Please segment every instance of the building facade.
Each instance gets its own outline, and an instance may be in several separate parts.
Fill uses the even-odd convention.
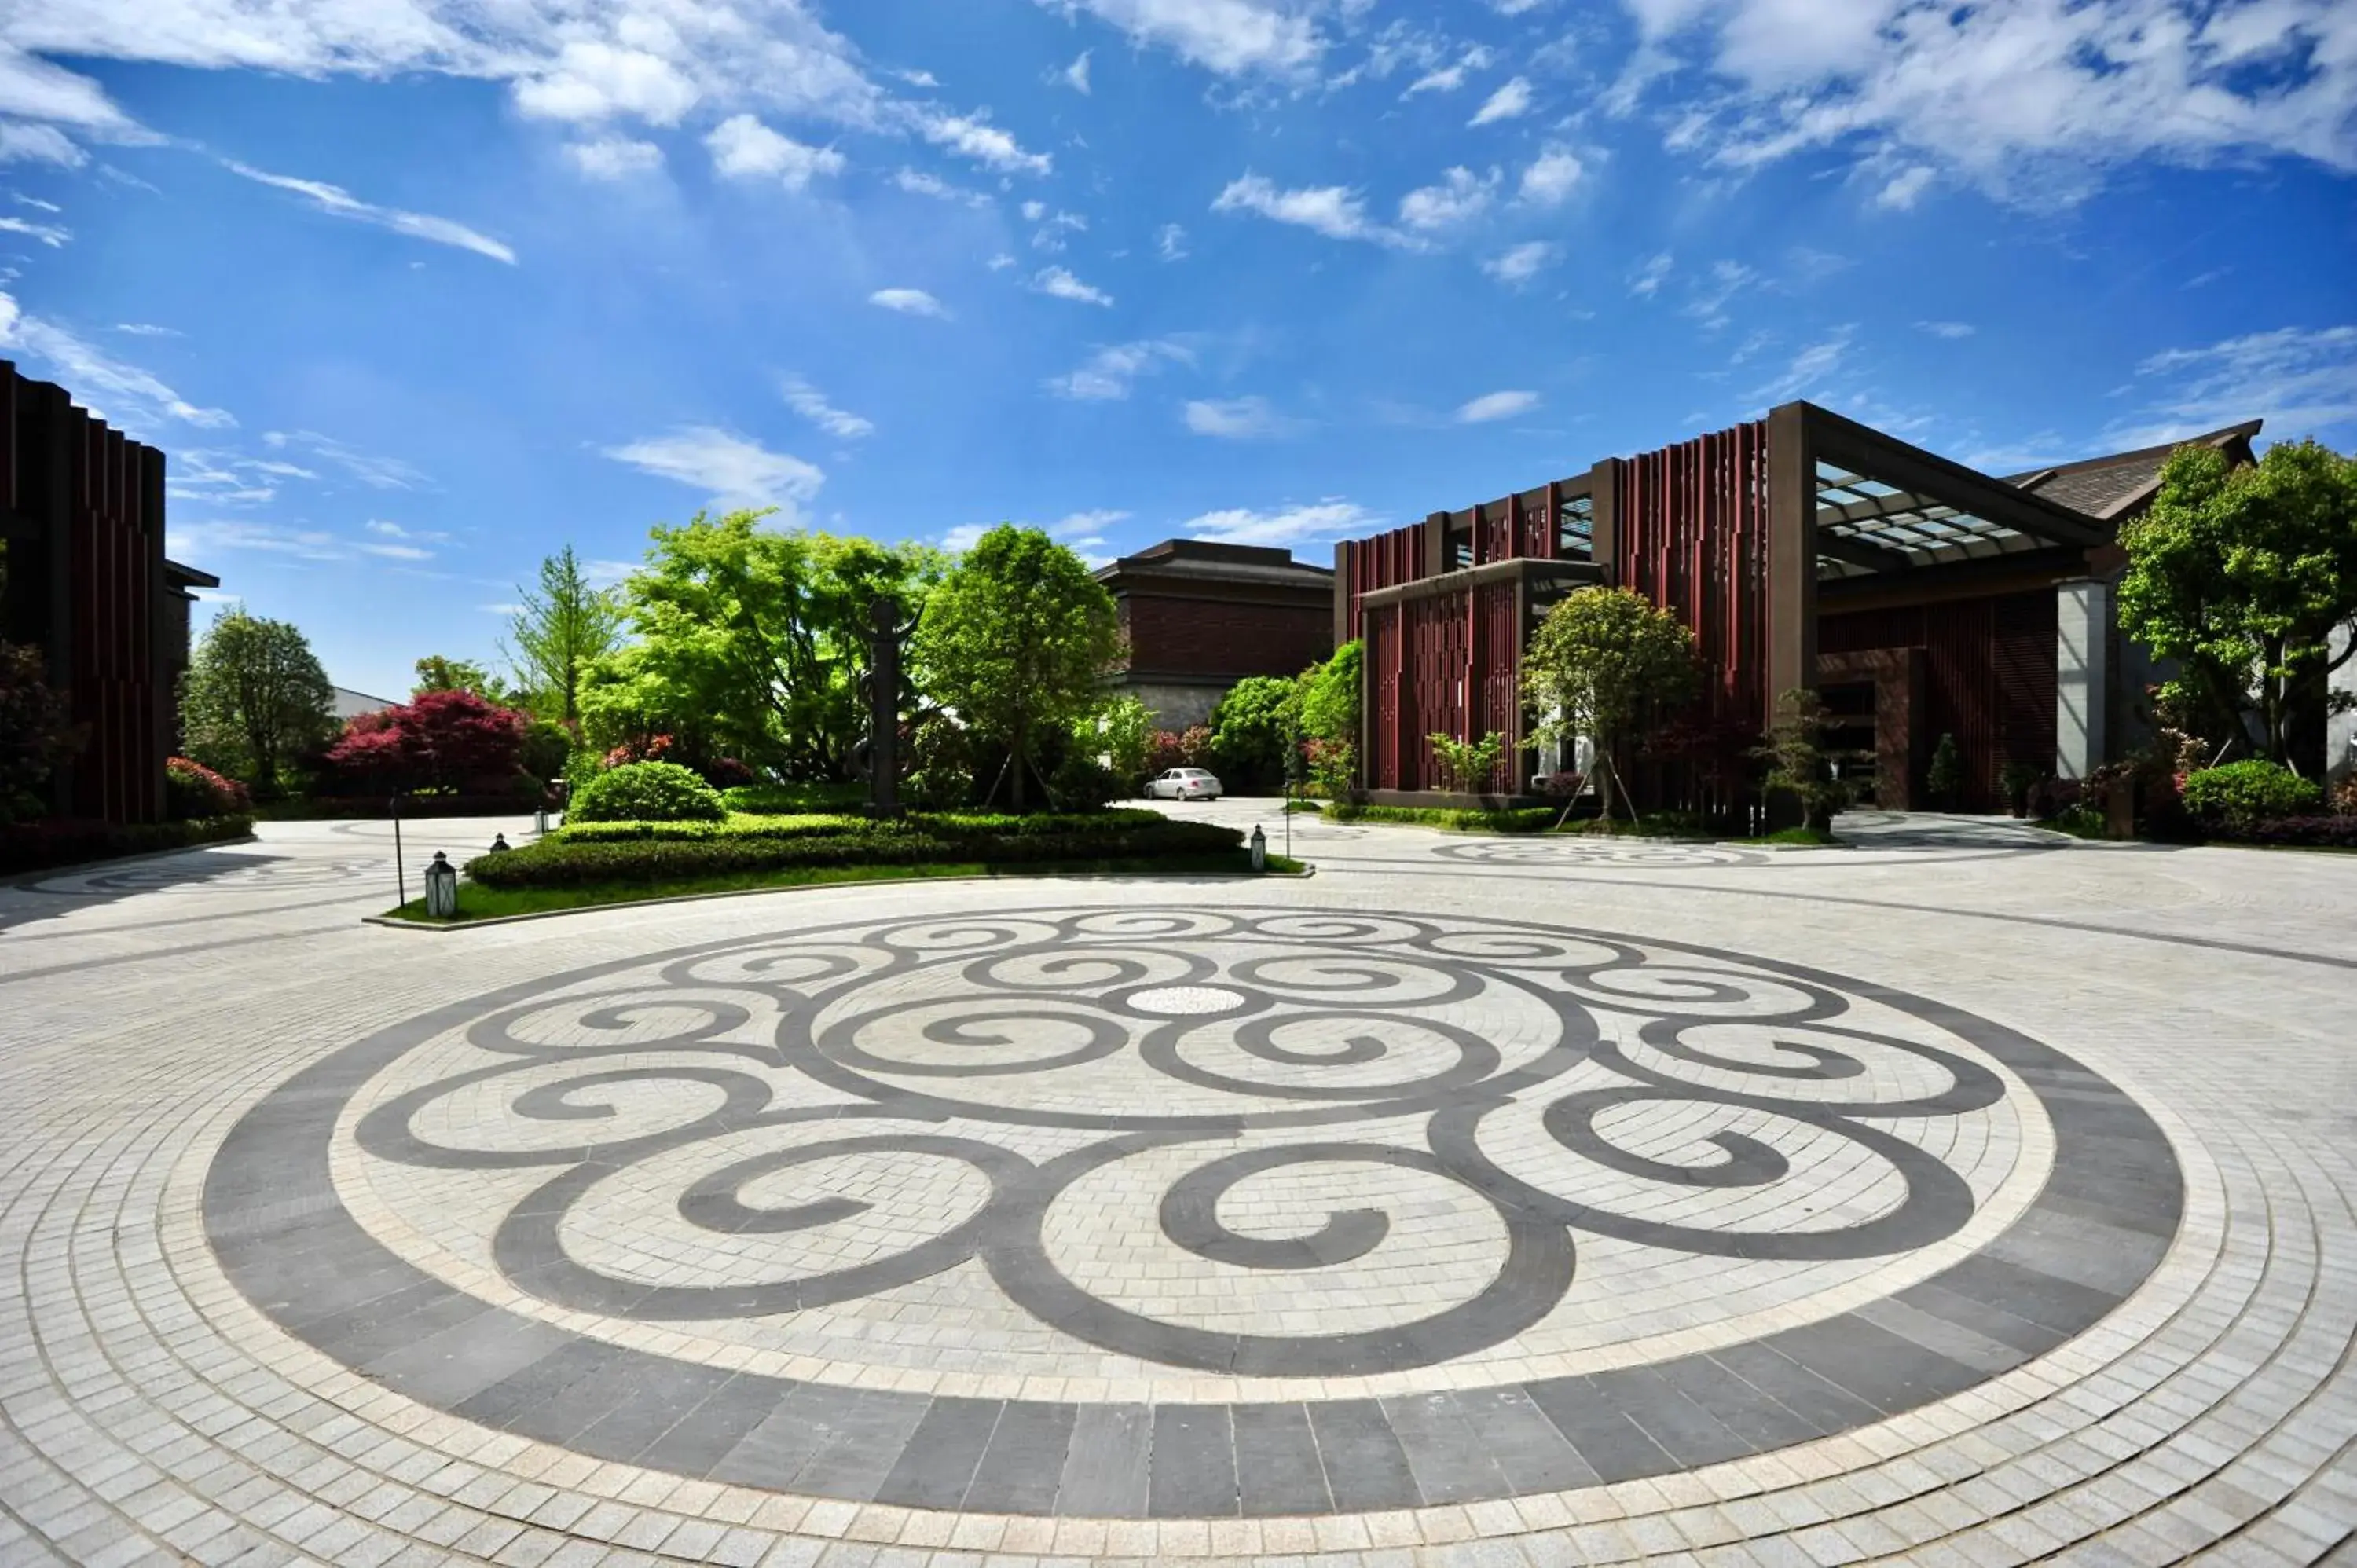
[[[1115,600],[1127,652],[1114,689],[1141,700],[1162,729],[1179,730],[1205,722],[1230,688],[1245,676],[1291,676],[1330,655],[1335,628],[1332,572],[1296,561],[1286,550],[1191,540],[1168,540],[1117,560],[1094,574]]]
[[[1659,803],[1706,811],[1732,809],[1779,693],[1814,688],[1836,718],[1835,744],[1871,779],[1876,802],[1900,811],[1928,804],[1926,772],[1941,736],[1953,736],[1964,774],[1956,808],[1996,810],[2008,773],[2079,779],[2125,748],[2151,669],[2116,634],[2111,589],[2125,564],[2117,531],[2149,504],[2170,446],[2123,453],[2004,478],[1987,476],[1806,403],[1789,403],[1757,421],[1631,457],[1605,459],[1580,475],[1337,548],[1333,635],[1366,640],[1363,785],[1376,800],[1410,803],[1437,798],[1442,775],[1426,736],[1437,732],[1469,740],[1502,730],[1511,742],[1489,793],[1522,793],[1534,768],[1520,691],[1521,656],[1539,618],[1567,592],[1590,583],[1631,588],[1674,613],[1693,631],[1706,676],[1698,701],[1645,756],[1623,761],[1639,793]],[[2199,437],[2247,464],[2257,421]]]
[[[164,763],[178,745],[177,693],[188,661],[191,589],[218,585],[218,578],[165,559],[166,456],[113,430],[75,404],[64,388],[22,377],[12,363],[0,360],[0,639],[42,649],[50,686],[65,693],[87,742],[52,780],[52,811],[59,815],[122,822],[158,821],[164,815]]]

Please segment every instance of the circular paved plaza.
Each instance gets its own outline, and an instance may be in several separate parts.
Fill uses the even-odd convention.
[[[1586,843],[1297,822],[1311,879],[1014,879],[785,893],[433,934],[361,925],[393,898],[388,825],[273,824],[257,843],[0,888],[0,1563],[903,1563],[1245,1559],[1308,1563],[2313,1563],[2357,1552],[2357,858],[2071,843],[2011,823],[1859,814],[1846,851]],[[487,822],[414,827],[410,859],[489,842]],[[1278,829],[1262,802],[1173,809]]]

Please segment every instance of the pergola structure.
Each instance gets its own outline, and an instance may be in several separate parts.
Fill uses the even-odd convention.
[[[1937,736],[1953,735],[1965,772],[1962,806],[1992,805],[2008,766],[2076,778],[2105,759],[2113,693],[2108,577],[2116,574],[2118,523],[2149,499],[2166,446],[2005,478],[1992,477],[1807,403],[1788,403],[1760,420],[1631,457],[1604,459],[1584,474],[1337,547],[1336,639],[1366,640],[1363,783],[1376,800],[1437,800],[1439,772],[1426,737],[1506,732],[1511,746],[1489,794],[1520,793],[1532,769],[1519,687],[1521,654],[1538,618],[1568,589],[1589,582],[1631,587],[1677,614],[1693,631],[1709,677],[1697,712],[1684,724],[1684,765],[1651,765],[1647,793],[1708,805],[1710,757],[1738,755],[1767,728],[1776,693],[1801,687],[1822,690],[1873,771],[1879,803],[1900,809],[1922,802],[1924,765]],[[2255,421],[2199,438],[2246,462]]]

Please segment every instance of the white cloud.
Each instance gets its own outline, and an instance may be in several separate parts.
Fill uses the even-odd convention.
[[[1668,252],[1661,252],[1648,259],[1631,277],[1630,290],[1632,296],[1650,297],[1655,295],[1668,277],[1673,266],[1673,255]]]
[[[1550,144],[1524,170],[1520,181],[1519,199],[1528,205],[1544,208],[1555,207],[1566,199],[1585,174],[1581,160],[1568,148]]]
[[[1802,349],[1783,372],[1746,394],[1749,403],[1776,404],[1800,397],[1819,387],[1843,366],[1856,328],[1846,326],[1836,328],[1831,337]]]
[[[1214,212],[1249,211],[1280,222],[1304,227],[1328,237],[1391,244],[1402,243],[1403,236],[1367,219],[1361,196],[1346,187],[1333,186],[1282,190],[1265,177],[1249,172],[1226,187],[1211,207]]]
[[[980,209],[989,207],[992,203],[987,196],[955,185],[928,172],[903,166],[893,177],[893,183],[902,190],[948,201],[959,202]]]
[[[667,435],[606,450],[607,456],[650,474],[708,491],[715,506],[726,508],[777,507],[787,524],[800,521],[800,505],[814,497],[823,482],[823,471],[800,458],[770,451],[732,431],[708,426],[689,426]]]
[[[1532,241],[1520,243],[1482,263],[1482,271],[1501,282],[1518,285],[1527,282],[1557,259],[1558,248],[1548,241]]]
[[[619,180],[656,171],[663,166],[663,152],[653,143],[623,137],[611,137],[567,145],[564,149],[565,155],[587,178],[605,180]]]
[[[60,325],[24,313],[14,296],[0,290],[0,348],[31,357],[48,365],[84,404],[120,427],[164,418],[210,429],[236,424],[227,411],[193,405],[149,371],[112,358]]]
[[[1225,542],[1290,547],[1369,532],[1380,521],[1359,503],[1329,497],[1316,503],[1286,506],[1267,512],[1244,509],[1227,509],[1202,513],[1181,523],[1176,531],[1179,536]]]
[[[1492,62],[1494,56],[1487,47],[1476,45],[1469,48],[1452,63],[1430,70],[1409,84],[1401,95],[1403,100],[1427,92],[1452,93],[1462,87],[1470,72],[1485,69]]]
[[[48,163],[69,168],[80,168],[87,160],[87,154],[54,125],[0,121],[0,164],[20,161]]]
[[[1036,274],[1030,285],[1034,291],[1053,297],[1109,307],[1114,302],[1113,295],[1086,283],[1061,266],[1049,266]]]
[[[1066,247],[1065,235],[1070,232],[1085,231],[1089,226],[1086,219],[1077,214],[1059,210],[1049,214],[1041,203],[1027,203],[1025,209],[1026,218],[1041,224],[1030,241],[1035,249],[1050,252],[1062,252]]]
[[[875,425],[868,419],[834,407],[820,391],[802,377],[791,376],[782,382],[782,393],[790,407],[830,435],[847,440],[863,438],[874,433]]]
[[[1157,252],[1165,262],[1185,259],[1189,253],[1186,248],[1187,233],[1181,225],[1173,222],[1165,224],[1157,232]]]
[[[184,335],[179,330],[167,327],[148,323],[116,323],[111,329],[128,336],[177,338]]]
[[[1689,300],[1681,309],[1681,313],[1700,322],[1706,329],[1717,330],[1728,325],[1730,318],[1727,307],[1733,298],[1758,280],[1756,271],[1749,265],[1724,258],[1714,263],[1704,278],[1698,281]]]
[[[1092,92],[1090,74],[1092,50],[1083,49],[1078,57],[1058,75],[1058,80],[1084,96]]]
[[[1019,264],[1016,257],[1009,253],[999,252],[989,258],[985,263],[986,269],[994,273],[1008,270]]]
[[[1453,416],[1458,424],[1483,424],[1514,417],[1534,410],[1540,403],[1539,393],[1528,391],[1511,390],[1491,392],[1473,399],[1461,405]]]
[[[925,113],[917,120],[917,131],[927,140],[1000,173],[1040,176],[1050,172],[1053,161],[1048,155],[1028,153],[1009,133],[987,123],[984,111],[966,116],[943,113]]]
[[[912,288],[895,287],[877,290],[869,295],[869,303],[899,313],[948,320],[950,313],[938,299],[925,291]]]
[[[1427,231],[1455,227],[1477,217],[1489,208],[1501,177],[1494,169],[1485,178],[1460,166],[1447,169],[1440,183],[1413,190],[1400,200],[1399,220],[1409,228]]]
[[[252,552],[316,562],[350,562],[364,556],[403,562],[420,562],[434,559],[435,552],[414,542],[350,538],[324,530],[244,520],[185,520],[174,518],[167,522],[167,547],[175,556],[202,558],[230,552]]]
[[[2136,368],[2139,381],[2163,389],[2146,410],[2142,426],[2111,434],[2120,446],[2132,448],[2204,433],[2256,416],[2267,420],[2269,437],[2286,440],[2329,432],[2341,433],[2332,445],[2346,448],[2348,433],[2357,428],[2357,324],[2320,328],[2286,328],[2233,338],[2202,348],[2172,349],[2150,356]]]
[[[1935,177],[1935,171],[1927,165],[1914,165],[1895,175],[1883,185],[1874,199],[1877,206],[1889,209],[1910,210]]]
[[[225,166],[244,178],[302,196],[324,212],[434,242],[462,249],[512,265],[518,258],[511,248],[455,220],[365,203],[336,185],[271,173],[233,160],[223,160]]]
[[[62,212],[64,209],[59,204],[21,193],[14,193],[14,199],[16,203],[55,215]]]
[[[1327,45],[1310,13],[1325,6],[1289,0],[1041,0],[1065,10],[1082,9],[1126,33],[1136,44],[1166,47],[1192,63],[1222,75],[1299,73],[1315,63]]]
[[[839,174],[845,166],[845,156],[833,148],[808,145],[770,129],[753,114],[739,113],[724,121],[704,138],[717,173],[731,179],[775,178],[790,191],[802,192],[814,177]]]
[[[1301,422],[1280,413],[1263,397],[1255,395],[1228,400],[1194,400],[1184,404],[1184,418],[1188,428],[1195,434],[1230,439],[1254,439],[1275,438],[1294,434],[1303,427]]]
[[[1935,337],[1947,339],[1959,339],[1975,335],[1976,328],[1967,323],[1947,320],[1927,320],[1915,323],[1918,328]]]
[[[1530,110],[1533,101],[1532,85],[1526,78],[1515,77],[1497,89],[1469,121],[1468,125],[1476,127],[1521,116]]]
[[[513,91],[518,108],[528,116],[587,124],[626,115],[659,125],[673,125],[703,97],[703,91],[671,59],[646,48],[596,38],[576,38],[562,44],[555,58],[535,73],[516,81]],[[653,43],[648,37],[634,42]]]
[[[34,239],[52,248],[60,248],[71,238],[70,231],[59,226],[45,224],[0,214],[0,232],[16,233]]]
[[[443,532],[413,530],[396,522],[385,520],[369,520],[362,526],[367,532],[393,540],[418,542],[446,542],[450,536]]]
[[[262,435],[264,446],[275,450],[296,450],[333,464],[365,485],[381,489],[406,489],[425,488],[430,481],[425,474],[403,460],[361,452],[336,439],[306,429],[292,432],[268,431]],[[292,465],[271,467],[270,471],[309,477],[308,472]]]
[[[1167,339],[1151,339],[1103,347],[1075,371],[1050,380],[1046,385],[1053,394],[1076,401],[1117,401],[1128,398],[1136,379],[1157,372],[1167,363],[1192,363],[1194,356],[1185,346]]]
[[[1687,142],[1719,162],[1744,168],[1808,149],[1849,145],[1867,169],[1900,167],[1884,189],[1888,204],[1901,206],[1921,188],[1917,166],[1952,175],[2002,198],[2050,202],[2087,194],[2107,168],[2146,156],[2196,166],[2261,155],[2300,156],[2345,172],[2357,166],[2357,14],[2342,0],[2007,0],[1981,5],[1930,6],[1889,0],[1823,6],[1776,0],[1636,0],[1642,51],[1660,60],[1700,59],[1720,87],[1697,113]]]

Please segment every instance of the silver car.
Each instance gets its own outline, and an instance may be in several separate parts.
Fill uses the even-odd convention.
[[[1223,791],[1219,779],[1204,769],[1190,768],[1173,768],[1149,780],[1146,789],[1147,798],[1183,800],[1217,800]]]

